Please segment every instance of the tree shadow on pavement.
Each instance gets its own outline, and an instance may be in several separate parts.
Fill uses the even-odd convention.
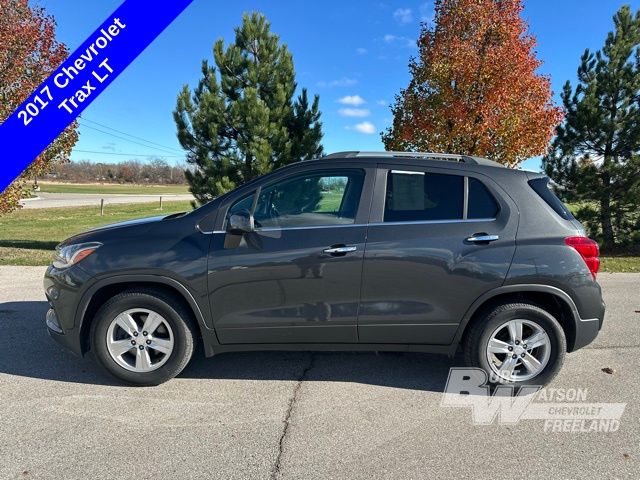
[[[408,389],[443,392],[450,367],[463,365],[460,355],[452,359],[445,356],[417,353],[338,352],[250,352],[228,353],[205,359],[200,348],[190,363],[179,377],[184,379],[231,380],[274,380],[295,381],[300,380],[301,371],[305,372],[304,379],[310,381],[350,382]],[[90,357],[80,358],[67,351],[50,338],[45,327],[44,318],[49,305],[44,301],[25,301],[0,303],[0,373],[56,381],[118,386],[118,382],[102,371]]]

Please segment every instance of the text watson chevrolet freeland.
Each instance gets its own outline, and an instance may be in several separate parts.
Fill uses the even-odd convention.
[[[541,174],[509,169],[487,159],[447,154],[341,152],[320,159],[293,164],[252,181],[189,213],[137,220],[107,226],[74,236],[57,246],[57,257],[45,274],[44,287],[51,307],[45,320],[52,337],[79,355],[91,351],[106,370],[127,384],[156,385],[176,376],[187,365],[198,342],[207,356],[230,351],[265,350],[385,350],[454,354],[461,345],[469,365],[484,369],[493,382],[544,385],[559,371],[566,353],[585,346],[595,338],[602,325],[605,310],[596,276],[599,264],[597,243],[587,238],[582,227],[548,188],[548,178]]]

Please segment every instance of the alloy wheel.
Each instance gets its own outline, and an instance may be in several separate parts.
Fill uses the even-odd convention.
[[[129,371],[140,373],[146,373],[160,368],[170,357],[174,347],[174,337],[172,329],[166,319],[158,313],[151,310],[140,308],[123,311],[111,321],[107,331],[106,346],[111,357],[117,364]]]
[[[548,335],[544,329],[534,321],[522,319],[515,319],[504,323],[494,330],[490,336],[486,349],[487,359],[493,373],[502,379],[513,382],[519,382],[531,380],[543,371],[549,360],[551,352],[551,343]]]

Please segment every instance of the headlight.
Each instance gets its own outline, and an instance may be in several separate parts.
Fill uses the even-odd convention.
[[[62,269],[67,268],[79,262],[91,254],[103,244],[96,242],[88,242],[90,243],[85,243],[69,245],[62,247],[56,247],[56,255],[53,261],[53,266],[58,269]]]

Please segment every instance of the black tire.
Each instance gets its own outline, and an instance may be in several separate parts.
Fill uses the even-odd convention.
[[[126,384],[137,386],[154,386],[165,382],[178,375],[186,366],[193,355],[196,332],[191,312],[172,296],[164,292],[151,289],[138,289],[123,292],[111,298],[97,312],[92,323],[90,331],[90,344],[91,350],[98,363],[111,375]],[[173,333],[173,348],[164,364],[155,370],[147,372],[135,372],[127,370],[116,362],[107,349],[107,334],[110,323],[121,313],[134,308],[147,309],[158,313],[167,321]]]
[[[550,313],[536,305],[525,303],[510,303],[497,306],[485,312],[481,317],[477,319],[464,337],[462,346],[466,364],[469,366],[484,369],[491,384],[509,384],[518,386],[529,385],[545,385],[551,381],[562,367],[566,353],[566,337],[560,324]],[[492,333],[500,326],[513,319],[522,319],[534,322],[545,330],[550,341],[551,349],[548,361],[545,367],[533,378],[521,381],[506,380],[495,374],[492,370],[487,357],[487,346]]]

